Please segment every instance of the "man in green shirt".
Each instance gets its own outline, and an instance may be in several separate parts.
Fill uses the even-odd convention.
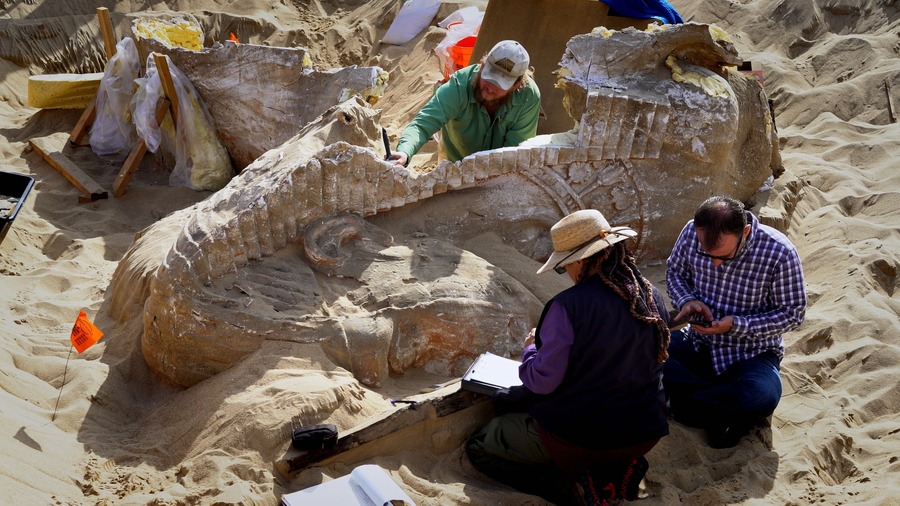
[[[529,71],[529,55],[522,45],[513,40],[504,40],[495,45],[480,63],[463,68],[451,75],[447,82],[440,86],[433,96],[405,129],[391,158],[396,165],[407,165],[410,159],[437,131],[441,129],[441,142],[447,158],[455,162],[475,152],[517,145],[536,134],[540,108],[540,92]]]

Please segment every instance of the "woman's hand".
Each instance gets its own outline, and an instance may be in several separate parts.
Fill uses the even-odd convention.
[[[529,333],[525,340],[523,348],[526,348],[531,345],[535,343],[535,340],[536,328],[532,328]]]

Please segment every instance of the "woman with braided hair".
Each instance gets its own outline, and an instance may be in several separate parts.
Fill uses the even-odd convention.
[[[484,473],[527,493],[536,494],[558,504],[603,504],[614,499],[636,500],[639,484],[649,466],[644,456],[668,431],[667,413],[661,379],[669,342],[668,315],[662,296],[639,271],[625,240],[638,234],[626,226],[611,227],[600,211],[590,209],[570,213],[550,229],[554,252],[537,274],[552,270],[569,276],[575,284],[554,297],[546,305],[537,326],[526,339],[519,373],[523,386],[497,392],[492,400],[497,417],[468,441],[466,450],[473,465]]]

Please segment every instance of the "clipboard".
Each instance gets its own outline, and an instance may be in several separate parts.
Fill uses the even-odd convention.
[[[515,386],[521,385],[522,381],[519,377],[519,366],[522,364],[518,361],[499,356],[489,352],[485,352],[476,359],[462,378],[461,383],[462,389],[484,394],[491,395],[498,390]]]

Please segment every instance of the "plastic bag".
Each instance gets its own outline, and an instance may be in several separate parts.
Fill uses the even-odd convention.
[[[136,80],[137,90],[130,104],[130,108],[137,135],[144,141],[148,151],[156,154],[162,139],[162,135],[160,127],[157,123],[155,116],[156,104],[161,95],[161,82],[157,75],[155,64],[152,57],[147,59],[146,72],[145,76]],[[165,119],[168,121],[168,114]]]
[[[173,133],[171,121],[164,121],[162,130],[157,125],[155,117],[156,102],[161,95],[161,83],[152,54],[147,61],[147,77],[139,80],[140,88],[131,104],[138,134],[146,142],[149,151],[156,153],[160,145],[167,148],[166,137],[174,137],[175,165],[169,179],[169,184],[175,186],[186,186],[196,190],[218,190],[225,186],[234,175],[229,155],[217,134],[214,123],[196,90],[184,74],[167,58],[170,73],[178,100],[178,121]]]
[[[136,142],[136,137],[129,109],[129,105],[136,88],[135,80],[138,76],[140,69],[140,62],[135,43],[130,37],[125,37],[116,46],[116,52],[107,64],[96,95],[96,117],[90,130],[90,147],[100,157],[114,161],[121,162],[127,157]]]
[[[470,54],[485,14],[473,6],[469,6],[456,11],[438,24],[447,28],[447,33],[444,38],[434,49],[439,61],[445,80],[454,72],[465,66],[477,62],[480,56]],[[470,57],[476,59],[471,61]]]
[[[474,6],[470,6],[458,9],[439,22],[438,24],[441,28],[448,29],[452,24],[457,23],[480,25],[483,21],[484,13]]]
[[[387,44],[401,45],[410,41],[424,29],[428,26],[436,14],[441,4],[440,0],[407,0],[403,5],[394,20],[381,40],[382,43]]]

